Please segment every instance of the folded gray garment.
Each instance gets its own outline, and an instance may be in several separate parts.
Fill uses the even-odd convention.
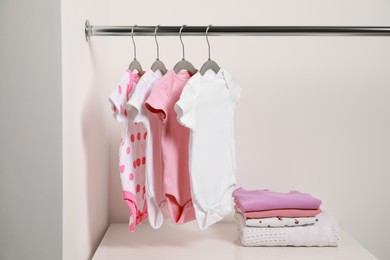
[[[241,213],[236,213],[236,219],[240,233],[240,238],[242,245],[247,246],[338,246],[340,238],[338,225],[333,217],[328,213],[324,211],[317,216],[318,222],[312,225],[291,227],[275,227],[271,228],[257,227],[248,227],[245,223],[245,218]]]

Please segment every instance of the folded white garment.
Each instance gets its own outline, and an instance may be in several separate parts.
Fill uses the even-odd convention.
[[[290,227],[277,227],[271,228],[247,227],[244,216],[240,213],[236,213],[236,218],[240,234],[240,238],[242,245],[247,246],[338,246],[340,238],[339,235],[339,229],[335,220],[329,213],[322,211],[317,217],[318,221],[313,225]]]
[[[268,228],[277,227],[289,227],[302,226],[315,224],[318,220],[317,217],[299,217],[295,218],[285,217],[270,217],[266,218],[262,218],[246,219],[246,226],[251,227],[270,227]]]

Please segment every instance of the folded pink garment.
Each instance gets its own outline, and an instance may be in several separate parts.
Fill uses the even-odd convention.
[[[233,197],[235,198],[235,201],[243,212],[258,211],[266,210],[283,209],[319,209],[321,204],[321,200],[315,198],[308,194],[297,191],[292,191],[285,193],[275,192],[268,190],[246,190],[240,187],[236,189],[233,193]]]
[[[260,211],[246,212],[245,213],[241,211],[237,205],[236,206],[236,210],[245,216],[245,218],[259,218],[280,217],[312,217],[317,215],[321,213],[323,211],[320,209],[311,210],[291,209],[269,210]]]

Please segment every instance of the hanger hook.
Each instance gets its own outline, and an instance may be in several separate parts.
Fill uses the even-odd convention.
[[[155,60],[159,60],[159,45],[158,43],[156,34],[159,26],[158,24],[155,28],[154,33],[155,42],[157,47],[157,59]]]
[[[134,38],[134,30],[137,25],[133,25],[132,27],[131,34],[133,44],[134,54],[134,60],[136,60],[136,46]]]
[[[212,59],[210,57],[211,50],[209,41],[208,36],[208,32],[212,25],[211,24],[207,27],[206,32],[206,39],[208,46],[208,60]]]
[[[182,45],[182,49],[183,55],[182,60],[185,60],[185,49],[183,41],[181,35],[182,37],[182,32],[183,28],[187,25],[182,25],[179,31],[179,37]]]

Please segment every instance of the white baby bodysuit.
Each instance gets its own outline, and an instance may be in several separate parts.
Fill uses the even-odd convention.
[[[148,216],[150,225],[154,228],[160,228],[163,223],[163,210],[165,203],[165,198],[163,190],[163,172],[161,148],[161,133],[159,120],[147,110],[144,103],[148,97],[153,86],[162,76],[161,72],[158,70],[155,72],[149,70],[141,77],[131,97],[127,103],[128,113],[129,118],[135,122],[142,123],[146,129],[148,134],[142,137],[146,142],[146,166],[146,186],[147,194]]]
[[[191,129],[190,142],[190,169],[191,191],[197,221],[200,228],[204,229],[224,218],[232,209],[232,193],[235,187],[236,179],[235,175],[236,171],[234,131],[234,113],[236,104],[240,96],[240,87],[235,79],[225,70],[221,68],[217,74],[209,70],[202,76],[199,72],[192,76],[184,88],[179,100],[175,105],[178,121],[183,125]]]
[[[123,198],[127,204],[130,210],[129,229],[132,233],[135,229],[135,226],[141,224],[147,217],[147,213],[145,179],[145,141],[142,137],[147,135],[147,131],[141,123],[135,123],[129,120],[128,113],[126,109],[126,104],[132,94],[134,89],[139,81],[140,75],[127,70],[120,79],[117,87],[110,96],[109,100],[112,105],[114,119],[123,124],[121,140],[119,147],[119,170],[123,194]]]

